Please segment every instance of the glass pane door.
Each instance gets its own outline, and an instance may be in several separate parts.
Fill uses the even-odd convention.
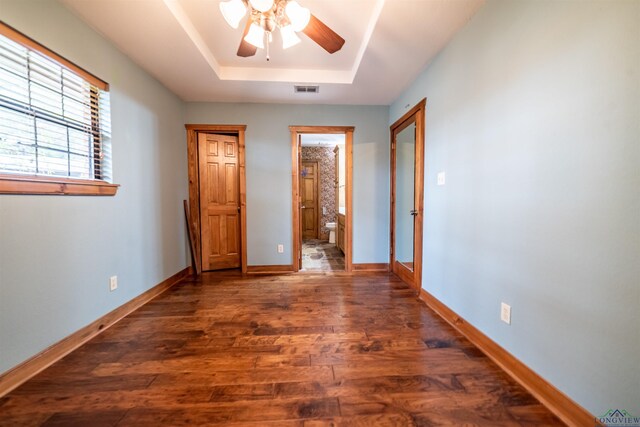
[[[415,150],[415,121],[396,135],[396,169],[395,192],[396,196],[395,207],[395,228],[394,233],[396,254],[394,259],[413,272],[414,256],[414,207]]]

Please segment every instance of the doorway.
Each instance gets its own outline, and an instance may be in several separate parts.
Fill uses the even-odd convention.
[[[292,145],[292,190],[294,271],[352,271],[351,257],[352,222],[351,213],[352,156],[353,127],[290,126]]]
[[[344,239],[344,227],[340,230],[337,224],[345,222],[344,186],[345,176],[344,168],[345,156],[339,154],[345,150],[345,134],[300,134],[301,150],[300,186],[302,237],[301,271],[345,271],[344,247],[341,243]]]
[[[424,130],[426,99],[425,98],[390,126],[391,144],[391,193],[390,260],[391,270],[405,282],[419,290],[421,286],[422,268],[423,211],[424,183]]]
[[[233,268],[239,268],[245,273],[247,269],[246,244],[246,193],[244,137],[246,126],[212,125],[186,125],[187,133],[190,223],[194,233],[195,260],[198,267],[203,271]]]

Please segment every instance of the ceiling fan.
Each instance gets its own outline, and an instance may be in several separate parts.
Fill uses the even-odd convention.
[[[308,9],[301,6],[294,0],[228,0],[220,3],[220,9],[224,18],[231,27],[238,28],[240,22],[249,9],[249,18],[246,23],[237,55],[241,57],[250,57],[255,55],[258,48],[264,48],[266,38],[267,60],[269,60],[269,44],[272,40],[272,34],[276,28],[280,29],[284,50],[301,42],[296,33],[301,31],[332,55],[344,46],[345,40],[311,13]]]

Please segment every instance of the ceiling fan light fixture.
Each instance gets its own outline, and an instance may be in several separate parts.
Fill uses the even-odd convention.
[[[250,27],[249,31],[244,38],[245,41],[258,48],[264,49],[264,37],[265,31],[260,26],[253,22]]]
[[[297,35],[291,25],[286,25],[288,26],[281,27],[280,30],[282,38],[283,44],[283,49],[286,49],[295,45],[301,42],[301,39]]]
[[[274,2],[274,0],[250,0],[251,6],[258,11],[263,13],[268,11],[273,8]]]
[[[295,0],[220,0],[220,7],[225,19],[233,28],[237,28],[242,18],[248,11],[250,15],[245,24],[240,45],[235,55],[245,58],[254,56],[258,49],[264,49],[266,44],[266,58],[269,62],[269,49],[273,33],[279,28],[281,32],[283,50],[302,42],[296,32],[302,32],[331,55],[343,47],[345,40],[338,34],[312,14],[309,9],[303,7]],[[269,37],[265,43],[265,35]]]
[[[237,29],[242,18],[245,16],[247,8],[242,0],[230,0],[225,2],[221,2],[219,5],[221,12],[223,16],[226,21],[232,28]]]
[[[294,31],[303,31],[308,24],[310,20],[311,15],[310,10],[299,5],[298,1],[292,0],[287,3],[285,10],[287,16],[291,22],[291,25]]]

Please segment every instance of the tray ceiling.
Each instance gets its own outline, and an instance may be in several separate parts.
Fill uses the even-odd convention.
[[[260,49],[254,57],[244,58],[236,56],[244,21],[237,30],[230,27],[219,12],[219,0],[59,0],[69,9],[112,42],[123,52],[185,101],[218,102],[273,102],[389,105],[483,4],[482,0],[298,0],[301,4],[346,40],[344,48],[332,55],[301,33],[302,42],[286,50],[282,50],[279,32],[275,32],[270,49],[270,61],[266,60],[265,51]],[[318,94],[294,93],[293,84],[320,85]]]

